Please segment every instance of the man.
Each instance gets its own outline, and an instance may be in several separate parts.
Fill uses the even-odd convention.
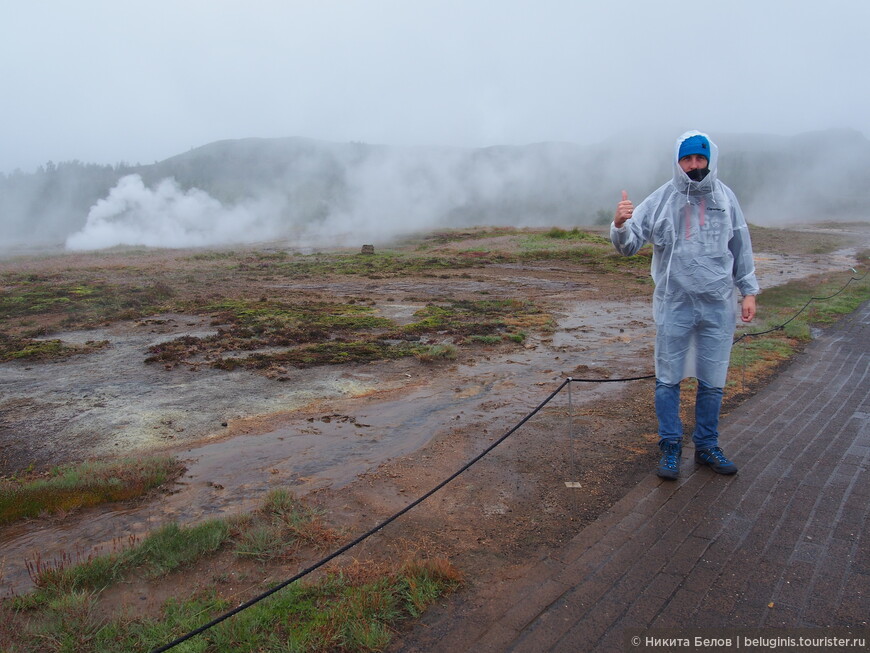
[[[654,245],[651,272],[655,284],[653,310],[656,326],[655,362],[656,372],[655,407],[659,425],[659,444],[662,454],[656,474],[665,479],[678,479],[683,435],[679,412],[681,380],[688,377],[697,377],[694,441],[696,463],[707,465],[720,474],[736,474],[737,466],[727,458],[718,443],[718,424],[737,313],[734,286],[742,293],[741,319],[746,323],[754,319],[758,291],[748,226],[733,191],[717,179],[718,148],[705,133],[689,131],[678,139],[674,153],[674,178],[656,190],[635,208],[624,190],[609,233],[616,250],[626,256],[634,255],[647,241]]]

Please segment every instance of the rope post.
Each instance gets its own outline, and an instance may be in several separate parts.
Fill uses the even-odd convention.
[[[568,428],[571,464],[572,478],[576,478],[576,467],[574,439],[573,420],[572,384],[572,380],[569,376],[568,393]]]
[[[568,391],[568,414],[569,442],[570,450],[572,479],[578,479],[575,451],[576,447],[575,437],[574,439],[573,419],[572,380],[569,376]],[[576,517],[578,510],[578,502],[576,493],[572,493],[572,512]],[[572,480],[570,487],[574,487],[573,482],[579,485],[579,481]]]
[[[566,378],[568,389],[568,430],[570,454],[570,466],[571,480],[565,481],[566,488],[580,488],[580,482],[572,479],[579,479],[575,453],[576,445],[574,434],[573,420],[572,377]],[[572,498],[573,509],[576,514],[577,502],[576,494]]]

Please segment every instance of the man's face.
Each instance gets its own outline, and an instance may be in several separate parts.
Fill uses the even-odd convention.
[[[679,164],[684,173],[688,173],[693,170],[702,170],[708,168],[708,159],[702,155],[696,154],[692,154],[679,159]]]

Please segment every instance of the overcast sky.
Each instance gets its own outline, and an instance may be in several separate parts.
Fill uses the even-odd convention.
[[[793,133],[835,127],[852,127],[870,136],[870,85],[866,69],[870,61],[870,3],[865,0],[731,0],[723,2],[596,0],[239,0],[0,0],[0,172],[29,171],[48,161],[151,163],[220,139],[297,136],[384,144],[479,146],[547,141],[596,142],[628,129],[666,130],[673,139],[684,131]]]

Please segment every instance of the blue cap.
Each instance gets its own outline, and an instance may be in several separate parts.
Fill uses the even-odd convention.
[[[684,140],[681,144],[679,149],[678,160],[690,155],[697,154],[705,157],[709,162],[711,157],[710,154],[710,145],[708,139],[701,135],[694,135]]]

